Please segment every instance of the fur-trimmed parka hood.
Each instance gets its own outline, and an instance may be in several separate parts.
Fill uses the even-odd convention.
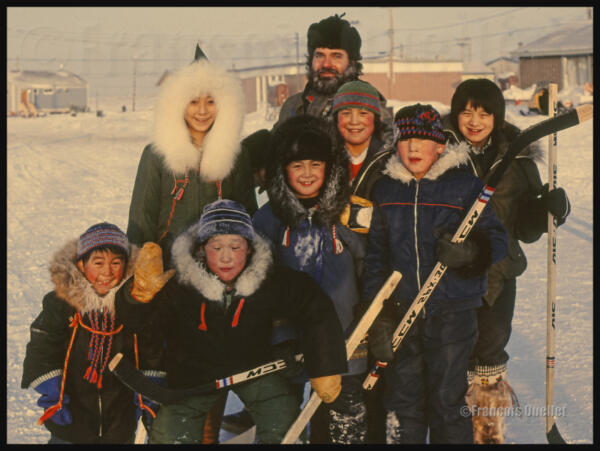
[[[226,286],[217,276],[209,271],[204,260],[196,258],[195,253],[197,231],[201,224],[197,223],[190,227],[175,240],[172,249],[172,260],[176,273],[176,277],[179,283],[193,287],[208,300],[222,302]],[[252,253],[243,270],[237,278],[234,284],[234,288],[239,296],[250,296],[257,290],[266,278],[273,262],[272,253],[266,240],[255,234],[254,239],[251,243]]]
[[[345,150],[336,144],[334,133],[338,133],[324,119],[307,115],[296,115],[277,125],[270,140],[270,152],[271,158],[266,167],[267,191],[271,207],[276,217],[286,226],[295,227],[310,215],[313,221],[328,227],[334,224],[345,207],[350,195],[349,176],[349,159]],[[324,182],[319,195],[318,206],[309,210],[303,206],[288,183],[286,167],[289,162],[304,159],[318,160],[327,162]]]
[[[163,157],[167,167],[177,173],[183,173],[193,169],[199,169],[201,176],[207,180],[220,180],[226,177],[233,167],[240,148],[239,144],[244,115],[244,99],[240,80],[207,60],[199,60],[177,71],[165,80],[160,89],[155,108],[154,148]],[[205,137],[201,149],[196,148],[192,141],[184,116],[187,106],[192,99],[203,95],[210,95],[215,99],[217,110],[215,122]]]
[[[457,144],[447,144],[439,157],[432,165],[422,179],[435,180],[449,170],[467,164],[469,158],[468,153],[468,146],[465,142]],[[403,183],[408,184],[415,179],[414,175],[410,172],[402,162],[400,157],[395,152],[389,159],[383,172],[386,175]]]
[[[77,268],[77,247],[78,239],[69,241],[55,253],[49,265],[49,269],[56,294],[79,312],[83,313],[104,307],[108,307],[110,311],[114,311],[114,301],[116,292],[133,274],[139,248],[134,245],[130,245],[128,262],[124,272],[122,281],[105,295],[100,296],[82,272]]]

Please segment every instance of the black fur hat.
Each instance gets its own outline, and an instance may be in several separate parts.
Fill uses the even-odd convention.
[[[311,24],[307,33],[307,45],[310,58],[317,47],[321,47],[333,49],[344,49],[348,54],[350,60],[359,60],[362,58],[360,54],[361,38],[356,28],[351,25],[347,20],[341,18],[345,15],[339,16],[336,14],[320,21],[320,22]]]
[[[249,135],[241,141],[241,147],[249,153],[250,160],[253,170],[257,170],[265,167],[269,159],[269,143],[271,135],[270,131],[266,129],[261,129]]]

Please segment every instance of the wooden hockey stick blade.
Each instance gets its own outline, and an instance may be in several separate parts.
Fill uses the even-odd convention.
[[[346,348],[347,360],[352,355],[359,344],[383,307],[383,302],[390,297],[402,277],[401,273],[397,271],[393,271],[375,297],[367,310],[363,315],[346,342]],[[293,444],[307,425],[311,418],[322,401],[314,391],[305,406],[282,440],[281,444]]]
[[[567,443],[562,436],[559,431],[556,425],[556,423],[553,423],[551,430],[546,433],[547,439],[549,444],[567,444]]]
[[[593,117],[593,105],[591,104],[585,104],[576,108],[577,113],[579,120],[580,124],[581,123],[590,119]]]

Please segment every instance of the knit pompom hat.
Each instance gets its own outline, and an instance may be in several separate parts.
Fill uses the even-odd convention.
[[[395,137],[394,142],[396,143],[400,140],[414,138],[428,139],[444,145],[446,138],[443,129],[439,112],[430,105],[422,105],[418,103],[400,109],[396,114],[394,119],[395,127]]]
[[[320,47],[332,49],[342,49],[347,52],[350,60],[359,60],[362,58],[360,54],[361,38],[356,28],[351,25],[347,20],[341,18],[345,15],[339,16],[336,14],[320,21],[320,22],[311,24],[307,33],[307,42],[308,52],[311,57],[316,48]]]
[[[205,206],[198,224],[196,228],[196,243],[204,243],[214,235],[227,234],[241,235],[251,243],[254,239],[254,231],[251,218],[244,206],[235,201],[226,199],[221,199]]]
[[[113,246],[117,248],[122,249],[125,254],[129,256],[129,243],[126,235],[116,225],[106,222],[102,222],[94,225],[87,229],[79,238],[77,248],[77,258],[78,260],[87,253],[99,248],[109,246]]]
[[[339,88],[334,97],[333,102],[333,114],[342,109],[353,108],[367,110],[377,115],[381,116],[381,106],[377,90],[370,84],[361,80],[356,80],[344,84]]]

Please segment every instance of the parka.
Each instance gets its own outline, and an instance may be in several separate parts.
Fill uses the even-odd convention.
[[[229,376],[272,360],[271,334],[273,317],[285,317],[304,331],[302,347],[306,369],[311,377],[339,374],[346,370],[344,337],[332,303],[325,293],[305,274],[275,265],[268,244],[257,235],[251,244],[252,253],[246,266],[236,280],[232,292],[227,293],[225,284],[209,271],[203,258],[197,256],[195,239],[198,223],[188,229],[175,240],[172,251],[173,264],[176,274],[148,304],[140,303],[131,296],[129,286],[133,280],[128,281],[117,294],[116,307],[127,325],[135,330],[151,331],[159,339],[165,338],[166,346],[167,383],[170,388],[186,388]]]
[[[390,157],[383,176],[375,185],[372,196],[374,207],[365,261],[363,300],[371,300],[393,270],[398,271],[404,276],[391,297],[399,310],[405,310],[412,302],[437,262],[435,247],[437,239],[447,232],[454,234],[463,218],[476,200],[483,186],[480,180],[463,167],[467,160],[467,146],[463,144],[456,146],[448,146],[423,177],[418,181],[404,165],[397,154]],[[498,261],[507,254],[507,240],[505,231],[492,209],[486,208],[469,236],[477,245],[480,251],[477,261],[468,270],[448,269],[431,295],[424,310],[426,315],[433,315],[479,307],[487,286],[486,268],[493,262]]]
[[[268,186],[269,202],[260,208],[253,217],[253,223],[255,230],[269,241],[273,249],[277,263],[308,274],[330,297],[334,303],[337,314],[346,335],[351,332],[354,319],[354,307],[359,301],[358,274],[364,253],[364,245],[359,235],[341,224],[339,217],[349,198],[348,170],[348,161],[346,153],[341,149],[336,152],[334,161],[326,172],[326,177],[317,206],[309,209],[304,207],[286,182],[285,167],[278,162],[273,177]],[[366,370],[366,358],[353,358],[349,362],[349,374],[357,374]],[[281,337],[290,338],[294,335],[293,331],[278,331]],[[360,349],[354,356],[361,356]]]
[[[505,279],[513,279],[522,274],[527,266],[526,256],[518,241],[529,243],[536,242],[547,229],[547,213],[545,209],[537,208],[537,197],[542,191],[543,187],[536,162],[543,160],[543,151],[539,143],[533,143],[521,151],[507,168],[498,184],[489,203],[503,225],[508,236],[509,250],[508,255],[500,261],[492,265],[488,274],[488,288],[484,298],[485,302],[492,306],[502,289]],[[493,156],[490,167],[486,169],[476,162],[471,151],[469,151],[467,162],[471,172],[477,176],[485,183],[508,149],[509,145],[516,137],[521,130],[506,121],[503,128],[499,132],[494,134],[489,147],[484,150]],[[450,117],[446,116],[443,120],[445,132],[449,137],[449,142],[456,143],[465,142],[460,133],[452,127]]]
[[[43,297],[43,309],[30,327],[31,337],[26,349],[21,384],[21,388],[34,388],[41,383],[56,376],[63,377],[69,343],[74,333],[73,341],[67,362],[64,392],[70,398],[66,407],[70,410],[73,420],[71,424],[62,426],[53,422],[51,417],[44,422],[44,426],[55,436],[72,443],[131,443],[136,427],[134,393],[126,387],[105,367],[100,382],[92,383],[84,378],[90,364],[89,358],[92,334],[89,329],[92,325],[91,319],[102,321],[101,309],[105,307],[114,313],[114,301],[116,292],[132,274],[138,251],[137,247],[131,245],[129,260],[121,283],[103,296],[98,295],[92,286],[76,266],[77,240],[72,240],[56,252],[49,267],[55,289]],[[121,319],[117,313],[114,320],[113,329],[119,331],[104,341],[101,362],[108,362],[117,353],[121,352],[130,359],[135,359],[134,338],[133,333],[122,325]],[[148,346],[150,342],[144,335],[135,337],[140,345],[139,364],[145,374],[159,377],[165,375],[161,368],[162,349]]]
[[[181,69],[166,79],[160,89],[155,108],[154,140],[144,148],[139,164],[131,198],[127,233],[129,241],[141,247],[147,241],[157,242],[162,246],[165,264],[170,264],[169,255],[173,239],[198,219],[205,205],[219,198],[227,198],[239,201],[252,213],[256,210],[256,201],[254,196],[252,171],[248,153],[240,151],[240,135],[244,114],[244,102],[240,81],[222,69],[205,60],[199,60]],[[210,95],[216,100],[217,114],[213,125],[206,135],[201,150],[195,147],[183,115],[189,102],[200,95]]]

